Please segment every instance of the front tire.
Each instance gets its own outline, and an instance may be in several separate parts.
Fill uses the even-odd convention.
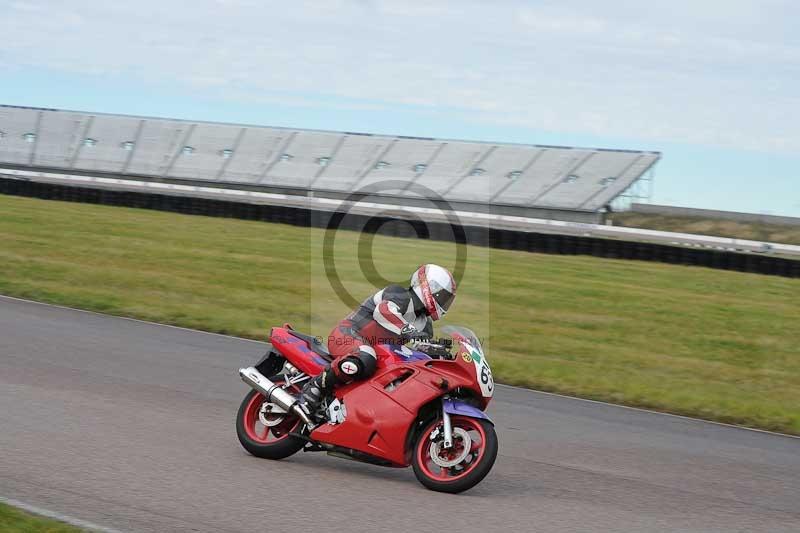
[[[288,434],[299,431],[302,421],[295,415],[286,415],[282,417],[272,417],[266,421],[273,425],[265,425],[259,415],[262,405],[266,402],[266,398],[259,392],[252,390],[244,397],[237,414],[236,429],[238,438],[242,446],[251,454],[257,457],[276,460],[289,457],[303,448],[305,441]],[[285,382],[281,374],[270,378],[274,383],[281,385]],[[297,386],[286,389],[292,393],[298,393]]]
[[[462,416],[450,416],[454,435],[453,448],[444,450],[441,445],[442,439],[441,433],[433,442],[430,437],[436,429],[442,426],[442,420],[434,420],[421,432],[415,444],[412,462],[414,472],[418,480],[427,488],[438,492],[457,493],[465,491],[473,487],[487,475],[495,462],[498,450],[497,436],[492,424],[485,420]],[[464,444],[465,439],[461,436],[466,433],[469,437],[469,450]]]

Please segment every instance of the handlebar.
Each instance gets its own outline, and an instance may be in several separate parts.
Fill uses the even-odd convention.
[[[435,359],[453,359],[450,349],[452,348],[452,339],[442,338],[425,341],[414,348],[425,353]]]

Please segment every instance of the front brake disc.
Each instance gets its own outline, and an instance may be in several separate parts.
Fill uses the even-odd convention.
[[[457,465],[463,462],[470,453],[472,444],[471,438],[465,430],[457,427],[453,429],[453,439],[454,445],[459,440],[462,448],[456,457],[452,459],[447,459],[442,457],[442,453],[446,453],[449,449],[445,448],[443,440],[439,440],[431,444],[429,451],[430,456],[435,464],[443,468],[449,468]]]

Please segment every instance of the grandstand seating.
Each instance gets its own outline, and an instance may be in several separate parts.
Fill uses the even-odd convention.
[[[335,132],[136,117],[0,105],[0,168],[27,168],[67,173],[93,172],[117,176],[202,180],[223,183],[231,187],[246,185],[299,188],[320,191],[350,192],[370,185],[381,186],[389,179],[400,182],[388,194],[400,196],[416,196],[420,190],[430,190],[450,200],[468,203],[550,208],[598,212],[632,185],[659,160],[660,153],[651,152],[492,143]]]

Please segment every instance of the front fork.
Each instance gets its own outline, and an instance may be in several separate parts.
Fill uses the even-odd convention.
[[[445,407],[446,398],[442,398],[442,409],[443,431],[443,444],[445,449],[450,449],[453,445],[453,441],[452,426],[451,422],[450,415]]]

